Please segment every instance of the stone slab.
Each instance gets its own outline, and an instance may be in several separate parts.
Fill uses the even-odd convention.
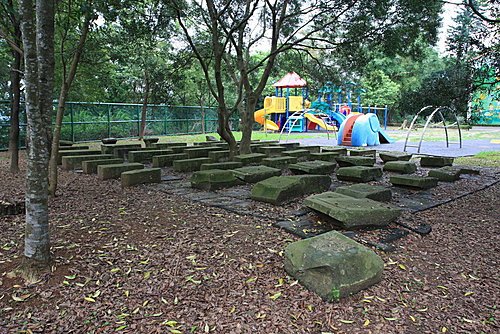
[[[453,164],[454,158],[450,157],[434,156],[422,156],[420,160],[420,163],[421,167],[437,167],[452,166]]]
[[[191,178],[191,187],[199,189],[211,191],[224,188],[231,187],[242,184],[242,181],[235,177],[232,171],[228,170],[214,169],[205,170],[194,172]]]
[[[173,151],[169,149],[163,150],[150,149],[150,150],[133,151],[129,151],[128,154],[128,161],[131,162],[151,162],[153,158],[153,156],[160,155],[164,155],[173,154]]]
[[[285,147],[279,146],[271,145],[269,146],[261,146],[257,148],[257,152],[260,153],[264,154],[269,157],[280,156],[286,149]]]
[[[116,179],[121,177],[121,173],[128,171],[135,170],[144,169],[144,165],[140,163],[123,163],[121,164],[99,165],[97,168],[97,172],[98,176],[101,180],[112,179]]]
[[[281,169],[285,168],[290,164],[295,163],[297,162],[297,158],[292,156],[277,156],[275,157],[265,158],[260,162],[264,165],[274,168],[281,168]]]
[[[101,152],[104,154],[114,154],[114,150],[117,148],[130,148],[136,150],[140,150],[142,146],[141,145],[140,143],[135,143],[133,144],[101,144]]]
[[[256,183],[274,176],[278,176],[281,175],[281,169],[273,168],[266,166],[259,165],[261,166],[249,166],[238,168],[233,170],[233,174],[238,178],[245,182],[250,183]]]
[[[330,162],[318,160],[311,161],[301,162],[289,165],[289,169],[295,174],[307,174],[324,175],[328,175],[334,172],[336,166],[336,162]]]
[[[405,174],[411,174],[416,172],[417,171],[417,167],[415,163],[414,162],[406,161],[395,160],[393,161],[387,161],[384,165],[383,170]]]
[[[243,165],[247,165],[255,163],[259,163],[263,160],[262,159],[266,157],[266,155],[261,153],[251,153],[249,154],[237,155],[234,157],[234,161],[237,161],[243,163]]]
[[[392,198],[392,194],[391,189],[382,186],[363,184],[354,184],[353,185],[337,187],[335,190],[335,192],[352,197],[357,198],[366,198],[377,201],[382,202],[390,202]]]
[[[438,185],[438,179],[433,177],[425,177],[413,175],[395,175],[390,177],[390,181],[393,185],[421,189],[429,189]]]
[[[63,156],[62,159],[62,169],[67,170],[81,169],[82,167],[82,162],[88,160],[105,159],[109,159],[113,158],[113,155],[107,154],[99,154],[95,155],[85,155],[67,156]]]
[[[150,168],[148,169],[134,170],[123,172],[121,175],[121,181],[122,187],[128,187],[140,184],[159,183],[161,182],[161,168]]]
[[[217,162],[227,161],[229,158],[230,154],[229,150],[219,150],[215,151],[210,151],[208,154],[208,156],[212,161]]]
[[[208,147],[203,147],[187,148],[182,152],[187,154],[189,159],[199,158],[204,157],[208,157],[209,152],[212,151],[218,151],[221,149],[218,147]]]
[[[336,153],[339,155],[347,156],[347,148],[343,147],[329,146],[325,146],[321,147],[321,153],[327,152],[332,153]]]
[[[447,166],[431,170],[428,172],[428,176],[436,178],[440,181],[447,182],[453,182],[459,180],[460,178],[461,173],[460,169],[456,169],[450,166]]]
[[[89,146],[87,145],[79,145],[77,146],[61,146],[59,147],[59,151],[77,150],[88,150],[89,148]]]
[[[67,156],[89,155],[97,155],[101,154],[101,151],[99,150],[65,150],[63,151],[59,151],[58,156],[58,165],[61,165],[62,163],[62,157]]]
[[[339,156],[335,158],[337,162],[340,167],[359,166],[366,166],[371,167],[375,164],[376,160],[375,159],[371,157],[357,156]]]
[[[344,181],[357,182],[363,182],[363,183],[377,180],[381,178],[383,174],[382,169],[378,167],[356,166],[352,166],[350,167],[342,167],[338,169],[336,175],[338,180]]]
[[[309,150],[301,149],[293,149],[295,150],[290,150],[283,152],[283,155],[290,156],[297,158],[297,161],[304,161],[308,160],[310,155],[310,151]]]
[[[339,156],[339,154],[335,152],[323,152],[321,153],[311,153],[310,155],[310,159],[315,160],[319,160],[332,162],[336,162],[335,158]]]
[[[97,169],[99,165],[103,165],[118,164],[123,163],[123,160],[118,158],[111,158],[107,159],[89,160],[87,160],[82,162],[82,169],[84,174],[95,174],[97,173]]]
[[[175,154],[159,155],[153,156],[152,161],[153,167],[157,168],[171,166],[173,165],[173,161],[187,159],[187,154],[183,153],[179,153]]]
[[[225,170],[229,170],[242,167],[244,165],[240,162],[217,162],[219,163],[214,163],[202,164],[200,168],[200,170],[207,170],[214,169]]]
[[[187,159],[177,160],[173,161],[173,167],[174,171],[181,172],[190,172],[199,171],[201,167],[202,164],[211,163],[212,161],[210,158],[206,157],[200,157],[202,158]]]
[[[365,156],[369,157],[376,158],[376,154],[377,152],[376,150],[366,149],[350,149],[349,151],[349,155],[352,156]]]
[[[379,151],[379,155],[380,159],[384,162],[395,161],[408,161],[412,158],[412,154],[410,153],[395,151]]]

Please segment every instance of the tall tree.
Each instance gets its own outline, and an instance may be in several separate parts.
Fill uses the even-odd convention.
[[[56,116],[52,139],[52,145],[49,166],[49,193],[55,197],[58,181],[57,159],[59,152],[59,145],[61,134],[61,128],[65,110],[65,106],[68,95],[77,72],[77,70],[92,23],[96,17],[93,11],[93,0],[86,0],[80,3],[70,0],[59,2],[59,9],[58,14],[60,26],[59,30],[61,34],[59,42],[60,44],[60,61],[62,73],[61,84],[59,96]],[[70,33],[75,26],[79,27],[76,32],[79,36],[76,43],[73,47],[69,46],[70,42]],[[76,16],[76,22],[72,17]]]
[[[380,0],[376,1],[362,0],[358,1],[326,0],[301,1],[295,0],[223,0],[185,1],[177,0],[172,2],[177,13],[177,20],[189,44],[201,65],[209,90],[217,102],[218,106],[219,126],[218,131],[222,138],[229,143],[231,153],[235,152],[236,142],[229,126],[230,114],[240,109],[241,128],[243,133],[240,145],[240,153],[249,153],[255,107],[266,85],[278,55],[292,49],[308,52],[312,50],[327,50],[335,47],[348,46],[352,49],[363,43],[380,43],[384,40],[391,40],[395,49],[406,47],[417,37],[423,37],[429,40],[435,40],[439,22],[438,18],[442,2],[435,0],[426,2],[401,0],[397,1]],[[226,95],[225,77],[236,79],[237,93],[235,97]],[[252,57],[258,48],[262,49],[265,44],[267,55],[256,61]]]
[[[48,170],[52,106],[52,98],[54,78],[54,16],[55,0],[19,0],[20,9],[22,38],[24,54],[26,95],[26,108],[29,144],[28,149],[26,195],[26,225],[24,254],[26,261],[26,269],[30,270],[49,263],[50,259],[50,248],[48,210]]]
[[[10,171],[14,173],[19,172],[19,120],[21,96],[22,60],[23,56],[19,15],[18,6],[17,1],[11,0],[5,0],[0,3],[0,37],[6,40],[11,50],[12,58],[9,93],[11,106],[10,119],[9,147],[10,161]]]

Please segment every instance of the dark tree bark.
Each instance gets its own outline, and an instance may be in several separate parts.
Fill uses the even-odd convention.
[[[54,75],[54,1],[46,0],[20,0],[21,28],[24,54],[26,95],[26,108],[29,142],[27,166],[26,199],[26,218],[25,247],[24,251],[26,268],[28,270],[48,265],[50,260],[50,247],[48,209],[48,173],[49,151],[49,134],[51,130],[52,98]]]
[[[10,169],[13,174],[19,172],[19,124],[21,93],[21,88],[22,54],[14,50],[13,49],[12,54],[14,58],[11,71],[11,88],[10,86],[11,110],[10,126],[9,141]],[[21,38],[19,29],[19,31],[19,41]]]

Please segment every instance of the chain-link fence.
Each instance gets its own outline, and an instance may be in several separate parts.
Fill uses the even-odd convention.
[[[74,102],[67,102],[61,132],[61,139],[76,142],[96,140],[108,137],[123,138],[137,137],[139,135],[142,104],[102,103]],[[208,133],[217,131],[217,110],[213,107],[189,106],[148,105],[147,112],[146,135],[173,135]],[[10,101],[0,101],[0,151],[8,148],[10,121]],[[25,146],[26,128],[26,117],[23,104],[20,119],[20,147]],[[231,123],[233,129],[237,128],[238,120],[236,117]],[[55,101],[53,115],[55,120],[55,111],[58,103]]]

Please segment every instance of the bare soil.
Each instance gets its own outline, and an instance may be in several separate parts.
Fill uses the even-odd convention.
[[[284,271],[282,253],[285,246],[299,238],[273,226],[274,220],[239,214],[190,200],[148,185],[122,189],[119,181],[98,181],[97,176],[61,171],[58,196],[50,201],[51,240],[54,262],[51,271],[36,282],[27,282],[8,274],[21,263],[23,247],[24,215],[0,216],[0,333],[205,333],[445,333],[497,333],[499,329],[499,272],[500,232],[499,183],[428,210],[403,215],[401,223],[430,223],[433,232],[425,236],[412,233],[396,242],[396,252],[386,253],[376,250],[385,262],[384,278],[381,283],[337,303],[327,303],[301,286]],[[24,199],[24,174],[13,175],[8,172],[8,161],[0,156],[0,199],[14,201]],[[457,181],[453,191],[466,193],[471,181]],[[253,210],[273,210],[267,206],[254,205]],[[498,168],[489,177],[500,178]]]

